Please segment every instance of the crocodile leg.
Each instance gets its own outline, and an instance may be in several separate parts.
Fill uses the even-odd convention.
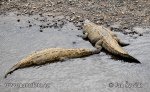
[[[103,49],[102,48],[101,44],[102,46],[102,40],[99,40],[95,45],[95,47],[99,50]]]
[[[112,37],[120,44],[118,45],[125,46],[129,45],[129,43],[122,42],[117,36],[116,34],[109,30],[108,29],[109,33],[113,36]]]
[[[129,45],[129,43],[122,42],[121,40],[116,37],[118,36],[114,37],[114,39],[120,44],[118,45],[125,46]]]

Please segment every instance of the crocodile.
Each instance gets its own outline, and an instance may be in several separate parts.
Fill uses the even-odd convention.
[[[118,39],[117,35],[110,30],[110,29],[100,25],[98,25],[88,20],[86,20],[84,21],[83,30],[83,35],[79,35],[84,39],[85,39],[89,40],[94,47],[100,50],[103,49],[110,53],[111,54],[117,56],[123,60],[126,60],[127,62],[134,63],[141,63],[141,62],[130,55],[129,55],[127,51],[126,51],[120,46],[123,45],[121,46],[126,46],[130,44],[122,42],[120,39]]]
[[[95,49],[93,50],[94,49],[78,48],[73,48],[69,49],[65,48],[50,48],[46,49],[39,51],[33,53],[28,56],[20,61],[11,68],[10,69],[5,75],[4,77],[5,79],[8,75],[9,74],[13,73],[15,70],[28,67],[32,66],[36,66],[41,65],[48,63],[53,63],[57,61],[63,61],[67,59],[78,58],[85,57],[91,55],[100,53],[100,50]]]

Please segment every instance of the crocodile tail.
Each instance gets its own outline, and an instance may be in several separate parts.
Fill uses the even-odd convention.
[[[113,53],[116,56],[119,57],[119,59],[122,59],[123,61],[129,62],[129,63],[141,63],[141,62],[127,53],[126,51],[123,50],[123,49],[119,46],[120,45],[114,42],[114,44],[105,44],[106,45],[105,48],[108,52]],[[111,45],[113,45],[111,46]],[[115,45],[114,45],[115,44]],[[107,47],[107,48],[106,48]]]
[[[16,64],[11,68],[10,69],[5,75],[4,78],[7,78],[8,75],[12,73],[20,67],[18,66],[20,65]]]
[[[125,55],[122,55],[124,60],[128,61],[126,62],[135,63],[142,63],[140,61],[128,54],[123,54]]]

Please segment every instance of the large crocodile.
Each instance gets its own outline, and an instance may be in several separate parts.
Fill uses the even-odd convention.
[[[101,50],[102,48],[104,49],[110,53],[117,56],[121,57],[123,60],[127,60],[128,62],[141,63],[138,60],[128,54],[120,45],[129,45],[125,43],[120,41],[117,37],[112,31],[108,29],[103,26],[100,26],[95,24],[88,20],[85,20],[85,22],[83,28],[83,34],[85,34],[81,36],[85,39],[88,39],[97,49]]]
[[[6,78],[8,74],[10,74],[16,70],[18,69],[27,67],[35,65],[40,65],[48,63],[52,63],[58,61],[63,61],[70,58],[79,58],[91,55],[100,53],[100,50],[95,49],[95,50],[90,49],[78,48],[67,49],[65,48],[50,48],[48,49],[42,50],[34,53],[21,60],[21,61],[16,64],[6,73],[5,78]]]

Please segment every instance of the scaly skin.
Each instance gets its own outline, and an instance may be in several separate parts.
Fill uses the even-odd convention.
[[[128,44],[121,42],[114,33],[110,30],[102,26],[97,25],[93,23],[88,20],[86,20],[84,24],[83,30],[84,28],[83,34],[85,35],[81,36],[85,39],[88,39],[97,49],[101,50],[103,48],[109,52],[115,55],[124,58],[122,59],[130,60],[127,62],[131,62],[140,63],[139,61],[128,54],[120,45],[128,45]]]
[[[35,65],[40,65],[48,63],[57,62],[55,61],[60,61],[71,58],[79,58],[91,55],[100,53],[100,50],[96,50],[98,49],[94,50],[89,49],[77,48],[72,49],[58,48],[50,48],[48,49],[47,49],[40,51],[34,53],[21,60],[21,61],[16,64],[6,73],[5,78],[6,78],[8,74],[10,74],[16,70],[18,69],[27,67]]]

